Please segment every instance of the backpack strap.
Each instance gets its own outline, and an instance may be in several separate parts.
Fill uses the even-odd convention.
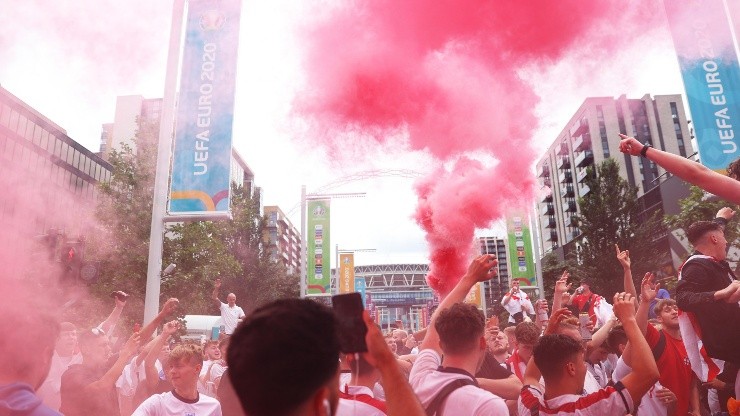
[[[659,337],[658,341],[655,346],[655,347],[652,348],[652,352],[655,360],[657,362],[662,355],[666,347],[666,343],[667,343],[666,337],[663,331],[662,330],[657,332],[659,332]]]
[[[444,386],[441,390],[432,400],[429,406],[425,410],[427,416],[435,416],[439,410],[440,407],[446,398],[453,392],[459,388],[468,385],[476,385],[472,380],[465,378],[460,379],[456,379]]]

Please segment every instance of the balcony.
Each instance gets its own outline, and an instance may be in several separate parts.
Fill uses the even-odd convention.
[[[561,189],[562,196],[566,197],[571,198],[575,196],[574,188],[572,184],[569,183]]]
[[[547,176],[543,178],[542,183],[544,187],[548,187],[548,188],[552,186],[552,182],[550,176]]]
[[[591,191],[589,186],[583,185],[579,190],[579,197],[581,197],[581,198],[585,196]]]
[[[565,217],[565,219],[564,223],[565,227],[575,227],[577,226],[573,216],[571,215],[569,215]]]
[[[562,183],[568,183],[572,181],[572,173],[568,170],[563,172],[559,175],[559,182]]]
[[[571,239],[572,240],[573,240],[579,237],[581,234],[579,230],[575,230],[571,232],[570,231],[569,235]]]
[[[552,192],[553,191],[549,190],[542,196],[541,201],[543,203],[551,203],[553,200]]]
[[[573,213],[576,212],[577,208],[576,207],[576,203],[573,201],[565,201],[562,206],[563,212],[569,213]]]
[[[587,119],[585,118],[584,118],[580,120],[579,124],[576,125],[574,130],[573,128],[571,131],[571,136],[573,137],[577,137],[583,135],[583,134],[588,132],[589,128],[589,124]]]
[[[548,228],[553,229],[556,227],[556,223],[554,217],[550,216],[549,216],[547,220],[544,222],[543,223],[545,224],[545,228]]]
[[[556,242],[558,241],[558,238],[557,231],[553,230],[551,230],[548,239],[547,237],[547,241]]]
[[[545,204],[543,210],[542,214],[545,215],[550,215],[554,214],[554,205],[551,203],[547,203],[549,204]]]
[[[569,169],[571,165],[570,160],[568,156],[563,156],[558,159],[557,166],[559,170]]]
[[[581,169],[583,170],[579,170],[577,174],[577,179],[578,183],[579,183],[583,182],[586,178],[588,174],[588,170],[586,169]]]
[[[550,176],[550,172],[549,165],[545,163],[542,166],[538,167],[538,177],[548,177]]]
[[[586,133],[582,135],[575,138],[573,142],[573,148],[574,152],[580,152],[586,150],[591,149],[591,137],[589,133]]]
[[[593,158],[593,153],[590,149],[580,153],[576,156],[575,163],[577,167],[582,168],[588,166],[593,163],[594,157]]]
[[[568,149],[567,143],[564,141],[557,147],[557,154],[563,156],[567,156],[569,152]]]

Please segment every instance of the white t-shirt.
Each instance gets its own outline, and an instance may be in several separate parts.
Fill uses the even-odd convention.
[[[656,391],[661,389],[664,387],[657,381],[646,394],[642,398],[638,410],[638,414],[642,415],[667,416],[667,407],[656,397]],[[624,361],[621,356],[617,361],[612,377],[615,382],[621,381],[624,377],[628,375],[632,370]]]
[[[221,316],[223,320],[226,334],[228,335],[232,335],[237,325],[238,325],[239,319],[245,315],[241,307],[235,305],[232,309],[227,303],[221,303],[220,308]]]
[[[533,314],[534,310],[533,306],[527,294],[521,291],[516,294],[512,294],[508,302],[504,304],[503,298],[501,304],[506,309],[509,314],[509,321],[511,324],[515,322],[513,315],[519,312],[524,312],[524,314]]]
[[[442,372],[438,370],[442,360],[439,354],[431,349],[425,349],[419,353],[410,373],[409,382],[425,409],[442,389],[452,381],[458,379],[469,379],[471,376],[462,373]],[[449,395],[440,408],[438,414],[450,416],[457,415],[503,415],[508,414],[508,409],[503,399],[491,393],[473,385],[467,385],[457,389]]]
[[[608,387],[591,394],[584,396],[569,394],[562,395],[545,401],[543,393],[538,388],[531,386],[524,387],[518,401],[518,410],[519,416],[531,416],[533,407],[539,410],[535,414],[552,415],[576,415],[580,416],[625,415],[631,413],[634,406],[632,399],[626,388],[619,383],[613,387]]]
[[[608,383],[608,377],[604,369],[603,364],[599,363],[593,364],[586,362],[588,373],[590,373],[599,387],[597,390],[606,387]],[[585,388],[585,382],[584,385]]]
[[[199,394],[198,400],[194,402],[189,401],[176,395],[174,391],[158,394],[152,396],[145,400],[134,412],[132,416],[222,416],[221,405],[217,400],[208,396]]]
[[[340,397],[335,415],[336,416],[386,416],[386,413],[372,405],[361,401]],[[345,392],[350,395],[366,395],[375,398],[372,390],[364,386],[348,386],[346,385],[341,388],[341,392]]]
[[[82,363],[82,357],[80,353],[67,357],[60,357],[55,350],[52,356],[51,365],[46,379],[36,392],[36,395],[43,401],[46,406],[58,411],[61,404],[61,398],[60,394],[61,380],[63,373],[72,365]]]
[[[373,397],[379,400],[385,401],[385,393],[383,388],[380,383],[376,383],[372,391],[373,393]],[[342,389],[351,382],[352,377],[350,372],[341,372],[339,379],[339,388]]]

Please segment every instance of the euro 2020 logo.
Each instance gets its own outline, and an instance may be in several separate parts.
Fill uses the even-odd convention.
[[[201,16],[199,23],[201,30],[208,32],[209,31],[215,31],[220,29],[224,24],[226,19],[223,13],[218,10],[213,9],[204,12]]]

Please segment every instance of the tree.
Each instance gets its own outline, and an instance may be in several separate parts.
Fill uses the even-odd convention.
[[[224,281],[224,289],[235,292],[248,309],[279,297],[298,296],[298,278],[287,274],[284,267],[269,260],[261,243],[261,237],[265,222],[260,215],[259,204],[245,188],[233,186],[231,204],[233,220],[214,222],[189,222],[168,225],[164,241],[163,264],[176,263],[177,267],[174,274],[162,277],[161,300],[171,297],[180,298],[182,314],[217,314],[211,298],[214,278],[219,277]],[[100,195],[96,211],[99,227],[88,239],[86,258],[99,262],[100,276],[99,281],[90,287],[92,298],[78,303],[75,308],[73,321],[81,322],[108,313],[109,295],[113,290],[123,290],[131,295],[125,313],[130,324],[141,320],[145,295],[156,153],[157,124],[140,123],[134,142],[137,150],[125,145],[120,151],[112,150],[109,160],[113,168],[110,182],[100,184]],[[103,305],[92,317],[88,310],[92,304]]]
[[[657,213],[647,217],[641,215],[637,195],[637,190],[619,176],[619,165],[612,159],[606,159],[595,168],[589,167],[589,172],[583,183],[591,189],[587,195],[579,199],[580,213],[574,219],[581,233],[577,253],[577,267],[570,272],[577,278],[588,278],[593,282],[592,288],[595,292],[607,297],[618,291],[623,291],[623,274],[622,269],[615,255],[615,243],[623,250],[629,249],[632,260],[633,278],[640,279],[645,272],[657,270],[666,260],[666,254],[657,243],[664,234],[665,229]]]
[[[686,240],[685,232],[692,223],[702,220],[710,220],[714,218],[719,209],[728,206],[736,210],[739,208],[735,205],[723,200],[714,200],[706,197],[706,193],[700,188],[695,186],[691,186],[690,193],[688,197],[678,202],[681,210],[680,214],[666,216],[665,223],[672,229],[679,229],[684,232],[678,237]],[[727,240],[731,244],[731,248],[728,254],[728,261],[733,262],[740,260],[740,235],[734,220],[725,228],[725,236]]]

